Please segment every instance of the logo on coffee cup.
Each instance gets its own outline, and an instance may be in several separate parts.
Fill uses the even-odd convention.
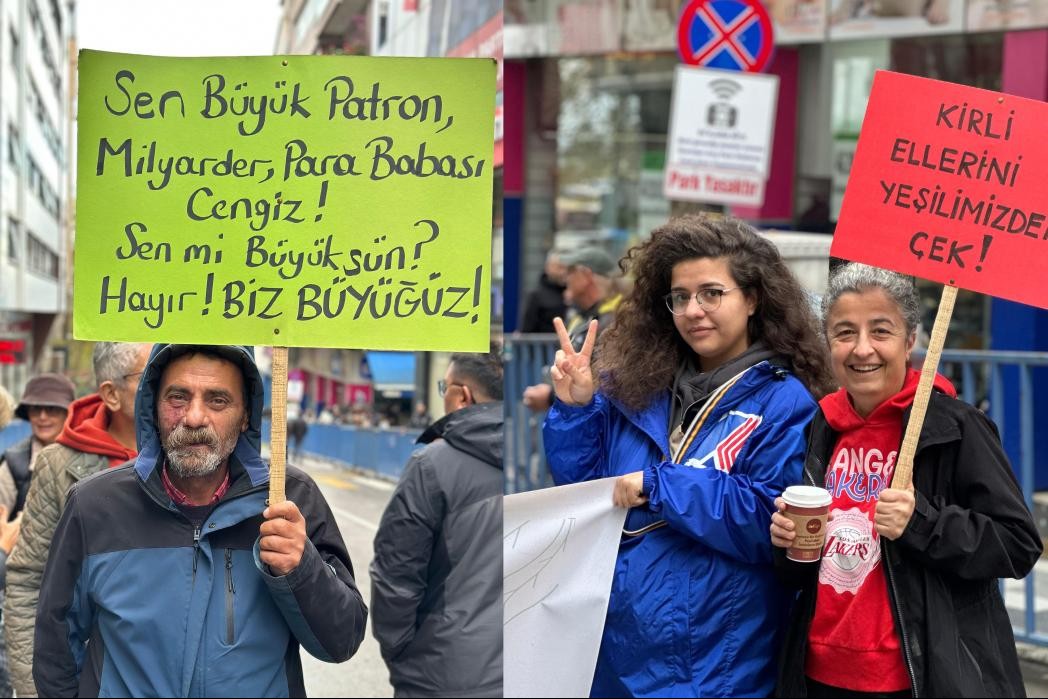
[[[813,519],[809,520],[806,526],[807,531],[811,534],[815,534],[819,532],[822,528],[822,523],[820,519]]]

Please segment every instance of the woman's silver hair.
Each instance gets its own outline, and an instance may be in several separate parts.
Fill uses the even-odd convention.
[[[858,263],[849,263],[840,267],[831,275],[827,291],[822,300],[821,312],[823,328],[825,332],[831,310],[841,296],[846,293],[860,293],[873,289],[881,289],[897,306],[906,324],[907,334],[912,335],[920,324],[920,299],[911,278],[889,270]]]
[[[132,371],[136,364],[142,343],[106,342],[97,342],[93,348],[92,362],[97,386],[106,381],[111,381],[118,384],[124,382],[124,377]]]

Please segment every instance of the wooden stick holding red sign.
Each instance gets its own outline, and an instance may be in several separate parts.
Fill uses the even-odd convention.
[[[905,489],[911,484],[913,463],[918,440],[924,420],[956,298],[958,288],[947,284],[944,288],[923,366],[920,379],[892,480],[891,487],[897,489]]]
[[[273,347],[272,370],[270,463],[269,506],[285,501],[286,426],[288,347]]]

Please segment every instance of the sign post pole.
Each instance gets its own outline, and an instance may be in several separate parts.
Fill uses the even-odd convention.
[[[272,372],[271,421],[270,460],[269,506],[285,501],[286,428],[287,383],[288,375],[288,347],[273,347]]]
[[[923,424],[946,336],[953,310],[958,289],[956,286],[946,285],[941,298],[912,408],[892,480],[891,487],[897,489],[905,489],[911,484],[912,478],[913,461],[921,429]]]

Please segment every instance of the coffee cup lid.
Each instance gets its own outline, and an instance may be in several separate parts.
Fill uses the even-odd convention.
[[[832,498],[829,492],[823,488],[808,486],[790,486],[783,492],[783,497],[787,504],[798,507],[810,507],[814,508],[827,506],[831,504]]]

